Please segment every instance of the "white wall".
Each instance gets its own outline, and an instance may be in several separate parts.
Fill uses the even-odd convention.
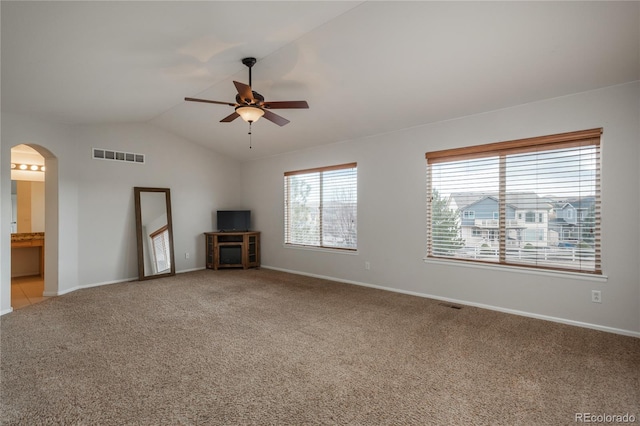
[[[74,129],[74,136],[78,138],[80,155],[78,187],[79,201],[78,205],[79,245],[82,249],[79,255],[79,280],[80,284],[99,283],[137,277],[137,252],[135,232],[134,186],[169,188],[171,192],[176,272],[205,267],[205,246],[203,233],[214,230],[214,216],[217,208],[240,203],[240,177],[239,164],[210,150],[145,124],[128,125],[86,126]],[[145,154],[145,165],[91,159],[91,147]],[[185,259],[185,253],[189,253],[189,259]]]
[[[2,142],[0,145],[0,216],[1,220],[0,227],[0,315],[4,314],[11,311],[10,296],[11,298],[11,288],[10,284],[11,278],[11,250],[10,245],[12,228],[11,223],[12,211],[10,166],[5,166],[8,161],[10,165],[11,152],[10,147]],[[8,286],[5,284],[9,282]]]
[[[253,210],[254,228],[262,231],[262,264],[266,266],[425,295],[508,311],[640,336],[640,283],[638,263],[640,256],[639,146],[640,86],[637,82],[404,130],[392,133],[244,163],[242,167],[245,205]],[[424,262],[426,242],[426,215],[425,152],[587,129],[603,126],[602,149],[602,228],[603,270],[608,279],[599,281],[560,275],[543,275],[488,268],[461,267]],[[283,247],[283,175],[285,171],[352,162],[358,162],[358,254],[351,254],[288,248]],[[601,289],[603,304],[591,303],[591,289]],[[372,269],[365,271],[364,262],[369,261]]]
[[[47,160],[47,186],[46,213],[48,220],[54,220],[59,224],[58,235],[50,229],[47,221],[46,243],[53,242],[58,249],[55,272],[45,267],[45,292],[61,294],[83,287],[137,278],[137,264],[133,186],[165,187],[171,190],[174,237],[177,272],[201,268],[205,265],[204,241],[203,232],[214,230],[214,214],[217,208],[239,205],[240,199],[240,171],[238,163],[200,146],[146,124],[131,124],[83,126],[68,126],[52,125],[22,116],[2,114],[2,145],[0,160],[2,226],[0,230],[0,313],[10,312],[10,222],[11,218],[10,179],[10,148],[21,143],[34,144],[46,148],[55,158]],[[105,148],[146,154],[146,163],[142,165],[91,159],[91,147]],[[55,197],[49,197],[49,186],[55,187]],[[56,286],[52,289],[47,286],[51,281]],[[49,173],[55,174],[56,179],[49,179]],[[189,259],[185,259],[185,251],[190,253]],[[55,201],[56,209],[48,208]]]

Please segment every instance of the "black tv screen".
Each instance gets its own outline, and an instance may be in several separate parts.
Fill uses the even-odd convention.
[[[217,226],[220,231],[225,232],[244,232],[250,230],[250,210],[217,210]]]

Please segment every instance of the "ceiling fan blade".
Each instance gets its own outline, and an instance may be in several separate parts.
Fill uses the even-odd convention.
[[[241,98],[246,102],[250,104],[255,103],[255,100],[250,86],[240,82],[235,81],[233,82]]]
[[[218,101],[208,100],[195,98],[185,97],[184,99],[185,101],[200,102],[206,103],[219,104],[231,106],[238,106],[234,103],[233,103]]]
[[[267,102],[265,101],[262,106],[269,109],[291,109],[298,108],[303,109],[307,109],[310,107],[306,101],[283,101]]]
[[[234,120],[240,116],[239,114],[234,111],[233,113],[219,121],[222,122],[230,122]]]
[[[280,126],[283,126],[289,123],[290,121],[274,113],[264,109],[264,113],[263,117],[268,120]]]

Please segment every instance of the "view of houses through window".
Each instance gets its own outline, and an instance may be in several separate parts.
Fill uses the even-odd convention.
[[[485,262],[530,266],[595,273],[600,273],[599,145],[601,129],[487,145],[478,147],[427,153],[429,208],[428,256]]]
[[[353,250],[357,249],[357,163],[288,172],[284,175],[285,209],[285,244]]]

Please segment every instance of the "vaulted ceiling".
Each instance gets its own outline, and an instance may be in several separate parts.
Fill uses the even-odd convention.
[[[640,2],[466,2],[328,1],[272,2],[268,1],[136,2],[1,2],[1,82],[2,112],[32,115],[43,120],[73,124],[147,122],[241,161],[363,137],[640,79]],[[232,80],[248,83],[248,70],[240,61],[249,55],[259,59],[252,72],[253,88],[269,100],[307,100],[311,109],[276,111],[292,122],[282,128],[264,119],[253,124],[252,149],[248,149],[248,124],[239,119],[227,124],[218,122],[234,110],[229,106],[184,102],[184,96],[234,102],[236,93]]]

